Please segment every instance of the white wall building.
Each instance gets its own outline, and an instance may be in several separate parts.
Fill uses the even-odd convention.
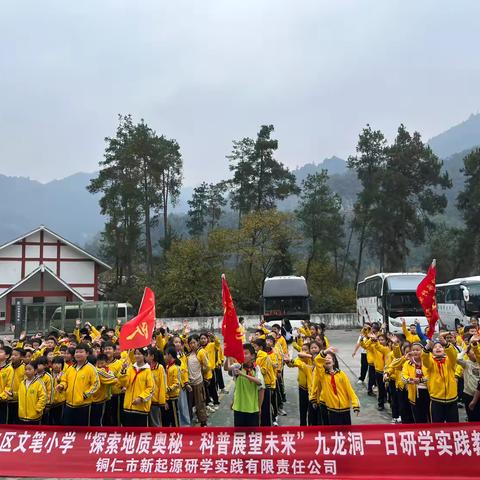
[[[41,226],[36,229],[1,246],[0,247],[0,330],[7,330],[15,315],[15,306],[19,298],[22,304],[41,303],[59,303],[67,301],[82,302],[98,300],[98,280],[99,274],[111,268],[99,259],[45,227]]]

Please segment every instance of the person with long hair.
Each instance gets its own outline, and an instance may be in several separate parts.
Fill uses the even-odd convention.
[[[166,411],[165,426],[180,427],[178,401],[180,395],[181,385],[181,374],[180,369],[181,363],[177,356],[177,352],[174,346],[168,346],[165,351],[164,355],[166,364],[167,388],[166,397],[167,398]]]

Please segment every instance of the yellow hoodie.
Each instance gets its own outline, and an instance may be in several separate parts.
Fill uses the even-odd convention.
[[[166,391],[167,387],[165,370],[163,366],[159,364],[154,364],[156,365],[151,366],[151,369],[154,382],[155,385],[154,392],[152,399],[152,404],[155,405],[164,406],[166,402]]]
[[[422,362],[426,370],[428,379],[428,389],[431,399],[440,402],[449,402],[456,401],[458,396],[457,384],[455,376],[455,370],[457,362],[457,351],[453,345],[448,345],[445,349],[446,356],[441,359],[436,359],[430,351],[426,350],[422,351]]]
[[[10,399],[13,401],[17,401],[18,399],[18,391],[20,384],[24,379],[25,375],[25,365],[22,361],[19,366],[15,367],[12,364],[13,372],[13,380],[12,387],[13,397]]]
[[[309,391],[311,385],[313,373],[313,368],[310,360],[304,360],[297,357],[293,361],[286,363],[290,368],[294,368],[294,367],[298,368],[298,373],[297,380],[299,388]]]
[[[406,361],[403,365],[402,372],[402,382],[406,385],[408,393],[408,398],[410,403],[415,405],[416,401],[418,388],[417,384],[407,382],[410,379],[417,379],[417,367],[414,363],[410,361]],[[426,384],[428,381],[428,371],[426,367],[422,363],[421,367],[422,371],[422,375],[420,379],[420,383]]]
[[[352,387],[346,374],[340,370],[336,370],[331,373],[327,373],[324,367],[325,363],[325,357],[320,354],[315,357],[315,362],[318,372],[322,388],[322,397],[328,409],[338,412],[342,412],[349,411],[351,407],[355,411],[360,411],[360,406],[358,398]]]
[[[360,345],[367,351],[367,362],[369,352],[373,358],[373,364],[377,373],[384,373],[385,366],[387,362],[387,358],[390,351],[390,348],[386,346],[382,346],[378,341],[370,339],[365,340],[361,339]]]
[[[180,387],[181,389],[180,382],[181,378],[180,367],[175,364],[176,363],[172,363],[167,365],[166,369],[167,383],[167,391],[166,400],[174,400],[179,398],[180,392]]]
[[[47,401],[47,394],[45,386],[41,379],[37,375],[27,387],[28,380],[24,379],[19,385],[18,396],[19,403],[18,408],[18,415],[20,420],[25,421],[37,421],[42,417]]]
[[[14,372],[13,367],[9,364],[6,364],[2,367],[0,367],[0,401],[7,401],[13,399],[12,384],[13,386]]]
[[[108,366],[104,369],[95,367],[97,372],[99,381],[99,387],[92,397],[92,403],[98,404],[105,402],[111,398],[111,390],[112,386],[118,384],[117,378],[113,372],[111,372]]]
[[[83,366],[79,367],[72,365],[66,370],[59,383],[63,385],[66,393],[65,397],[67,406],[75,408],[87,406],[91,404],[93,395],[99,387],[99,381],[96,369],[92,364],[86,362]]]
[[[263,350],[259,350],[256,355],[256,364],[260,367],[262,375],[264,376],[265,386],[274,390],[276,386],[276,371],[271,361],[271,357]]]
[[[152,372],[149,365],[145,363],[141,368],[135,364],[127,368],[127,370],[120,373],[119,381],[126,389],[124,401],[124,411],[129,412],[147,414],[149,413],[154,392],[155,387]],[[142,403],[134,406],[133,401],[139,397],[142,399]]]

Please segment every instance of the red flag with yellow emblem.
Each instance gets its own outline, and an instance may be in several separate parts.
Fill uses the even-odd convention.
[[[224,315],[222,325],[222,333],[224,340],[224,352],[225,356],[235,358],[238,362],[243,363],[244,361],[244,355],[242,339],[243,338],[232,297],[224,274],[222,276],[222,298],[224,310]]]
[[[155,325],[155,297],[153,292],[150,288],[146,287],[144,293],[138,313],[138,315],[122,326],[120,333],[120,347],[121,351],[130,349],[141,348],[150,345]]]
[[[436,324],[439,319],[439,317],[436,300],[436,260],[434,259],[428,270],[426,277],[421,281],[417,288],[416,293],[419,302],[423,309],[428,322],[428,331],[426,332],[426,336],[431,339],[434,333]]]

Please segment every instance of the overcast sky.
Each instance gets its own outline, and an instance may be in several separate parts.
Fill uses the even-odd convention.
[[[114,134],[118,113],[132,113],[137,120],[142,117],[158,132],[177,139],[183,152],[186,186],[224,178],[229,174],[225,155],[231,151],[231,140],[256,135],[260,124],[274,123],[279,144],[278,158],[291,168],[334,155],[345,157],[354,151],[359,130],[368,122],[391,137],[401,122],[427,139],[480,110],[480,0],[369,0],[174,0],[134,0],[28,1],[14,0],[2,2],[0,13],[0,173],[47,181],[81,171],[96,171],[104,149],[104,137]]]

